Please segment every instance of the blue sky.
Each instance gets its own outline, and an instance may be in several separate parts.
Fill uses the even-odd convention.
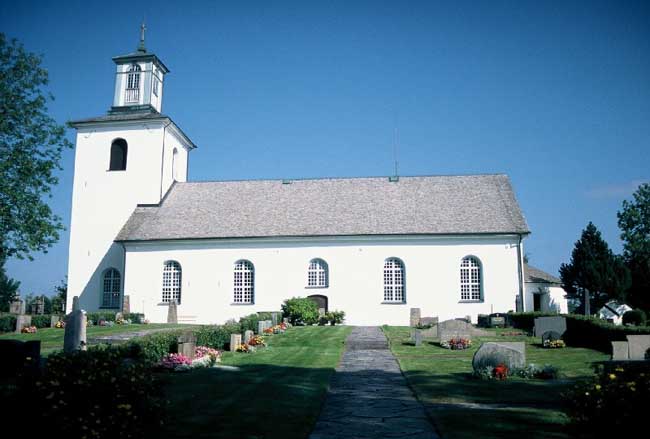
[[[650,3],[621,1],[403,2],[310,2],[116,1],[4,1],[0,3],[0,31],[21,41],[29,51],[42,54],[51,79],[49,89],[57,98],[50,106],[51,114],[60,122],[105,114],[112,102],[115,69],[110,57],[133,51],[137,47],[140,21],[147,20],[146,45],[172,70],[166,79],[164,109],[198,145],[190,158],[190,180],[389,175],[393,171],[393,130],[398,129],[400,175],[508,173],[533,234],[524,243],[533,264],[555,275],[589,220],[594,222],[617,253],[621,248],[615,213],[641,182],[650,181]],[[68,232],[63,233],[60,241],[45,255],[37,254],[34,261],[9,261],[8,274],[22,282],[22,293],[49,293],[67,272]],[[74,155],[72,150],[64,154],[59,186],[54,189],[53,208],[69,225]]]

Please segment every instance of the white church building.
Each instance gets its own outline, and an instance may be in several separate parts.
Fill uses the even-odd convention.
[[[189,155],[197,146],[161,108],[168,69],[158,57],[144,48],[144,35],[136,52],[115,58],[116,76],[113,104],[107,115],[71,122],[77,130],[69,255],[68,311],[77,295],[84,310],[121,310],[126,295],[132,312],[143,312],[151,322],[166,322],[169,303],[176,300],[180,323],[217,323],[261,311],[277,311],[286,298],[312,296],[326,309],[346,311],[346,323],[358,325],[409,325],[410,308],[421,308],[422,315],[454,318],[520,309],[533,310],[533,293],[526,293],[522,243],[530,232],[507,175],[481,175],[188,182]]]

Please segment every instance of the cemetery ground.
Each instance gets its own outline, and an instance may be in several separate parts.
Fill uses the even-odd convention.
[[[425,407],[442,437],[453,439],[480,437],[484,439],[495,438],[521,438],[523,434],[528,438],[566,438],[566,418],[562,411],[562,393],[573,387],[577,380],[590,378],[593,374],[592,363],[609,359],[609,355],[594,350],[581,348],[544,349],[539,338],[524,336],[501,336],[500,334],[514,332],[512,328],[490,330],[495,336],[473,338],[473,346],[466,350],[450,350],[442,348],[435,342],[426,340],[417,348],[410,339],[411,327],[386,327],[382,328],[389,339],[391,349],[411,387]],[[561,376],[555,380],[525,379],[511,376],[505,381],[483,380],[472,377],[472,356],[484,341],[522,341],[526,343],[527,362],[542,366],[549,364],[558,368]]]

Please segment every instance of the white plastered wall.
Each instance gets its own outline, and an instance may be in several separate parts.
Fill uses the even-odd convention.
[[[162,269],[165,261],[174,260],[182,265],[182,297],[178,312],[179,318],[186,322],[215,323],[261,311],[279,310],[282,302],[289,297],[317,294],[328,296],[330,310],[338,309],[347,312],[346,324],[375,325],[383,324],[408,325],[410,308],[421,308],[422,316],[437,316],[443,319],[470,316],[475,321],[478,314],[514,310],[519,287],[517,247],[518,237],[477,237],[421,237],[302,239],[285,239],[133,243],[126,243],[125,294],[130,295],[131,312],[144,312],[152,322],[166,322],[167,306],[161,304]],[[472,254],[480,259],[483,271],[483,301],[479,303],[460,303],[459,270],[461,258]],[[383,260],[395,256],[405,262],[406,304],[383,304]],[[233,305],[233,265],[239,259],[251,260],[255,269],[255,305]],[[306,288],[308,263],[313,258],[322,258],[329,265],[329,288]]]
[[[566,292],[559,286],[555,284],[536,282],[526,282],[524,287],[525,291],[525,311],[531,312],[534,311],[534,294],[544,293],[548,301],[543,303],[542,307],[547,309],[542,309],[542,311],[549,312],[568,313],[568,302],[566,298]]]

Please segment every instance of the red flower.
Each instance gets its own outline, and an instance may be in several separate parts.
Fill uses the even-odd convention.
[[[504,380],[507,378],[508,372],[508,368],[505,364],[500,364],[493,369],[493,374],[495,378],[500,380]]]

